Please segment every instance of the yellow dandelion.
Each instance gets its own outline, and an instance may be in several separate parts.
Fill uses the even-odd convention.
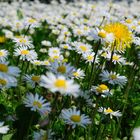
[[[126,47],[130,47],[130,45],[132,41],[132,34],[129,30],[127,26],[121,23],[117,22],[118,23],[111,23],[104,26],[103,29],[105,31],[108,33],[113,33],[114,37],[114,41],[112,45],[111,50],[115,50],[114,49],[119,51],[123,51]]]

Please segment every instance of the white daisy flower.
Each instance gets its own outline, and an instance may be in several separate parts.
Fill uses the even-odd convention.
[[[68,44],[61,44],[60,47],[61,48],[65,50],[72,50],[71,46]]]
[[[43,62],[42,60],[42,65],[46,66],[50,66],[51,65],[49,61],[50,60],[44,60]]]
[[[68,64],[61,62],[56,61],[52,63],[50,63],[52,64],[48,67],[49,71],[53,72],[54,74],[59,75],[61,74],[67,77],[71,77],[72,75],[72,73],[74,69],[74,67],[69,64]]]
[[[81,70],[80,68],[78,69],[77,70],[73,72],[73,77],[77,79],[83,79],[85,75],[83,70]]]
[[[24,102],[25,106],[31,108],[31,111],[36,111],[40,113],[40,115],[47,115],[51,110],[50,103],[47,103],[45,99],[41,96],[40,97],[37,93],[34,95],[31,93],[30,93],[26,95],[26,97],[23,102]]]
[[[63,109],[61,113],[61,117],[65,122],[67,124],[71,125],[73,129],[74,128],[77,126],[81,126],[85,128],[88,124],[91,124],[91,121],[89,117],[84,114],[80,114],[80,111],[78,110],[75,109],[77,108],[72,108],[68,109]]]
[[[12,76],[8,76],[0,75],[0,89],[6,88],[15,87],[17,86],[17,79],[16,78]]]
[[[43,75],[42,77],[41,75],[41,79],[40,86],[42,86],[48,89],[52,92],[59,92],[63,95],[72,95],[76,97],[79,95],[77,94],[79,91],[79,85],[74,83],[74,81],[72,80],[66,80],[66,77],[65,77],[61,75],[56,77],[53,73],[46,73],[47,76]]]
[[[20,56],[20,59],[24,61],[27,60],[28,61],[32,61],[37,59],[37,54],[34,50],[30,50],[26,47],[21,47],[16,49],[15,50],[14,55],[16,56]]]
[[[104,70],[100,75],[103,82],[105,81],[109,81],[107,82],[113,85],[117,84],[121,87],[122,87],[126,84],[127,80],[128,79],[124,76],[120,76],[119,74],[116,74],[116,72],[111,72],[113,71],[109,72],[106,70]]]
[[[51,47],[53,48],[49,48],[48,53],[48,54],[50,57],[55,56],[57,56],[61,54],[60,49],[57,47]]]
[[[27,36],[19,36],[14,38],[13,37],[13,42],[15,42],[17,47],[23,47],[34,48],[33,43],[32,45],[32,40],[31,42]]]
[[[27,27],[34,28],[39,26],[40,25],[39,21],[36,20],[38,19],[32,18],[26,18],[24,23],[25,27]]]
[[[8,125],[4,126],[4,122],[0,122],[0,134],[6,134],[9,130],[9,126]]]
[[[26,74],[23,79],[24,81],[30,84],[32,84],[30,85],[34,88],[36,84],[39,84],[40,80],[40,76],[36,75],[31,74],[33,75],[28,75]]]
[[[8,66],[8,62],[2,62],[4,63],[0,62],[0,75],[8,76],[12,76],[16,77],[19,76],[20,71],[18,67],[12,66]]]
[[[91,91],[95,92],[96,95],[102,95],[100,96],[105,97],[111,94],[107,85],[103,84],[101,84],[97,86],[92,86]]]
[[[33,60],[30,62],[34,65],[39,66],[43,64],[43,62],[39,60]]]
[[[114,53],[112,58],[112,62],[115,64],[118,64],[116,63],[121,64],[125,64],[126,60],[125,58],[120,55]],[[112,53],[108,54],[107,59],[110,60],[111,58],[111,54]]]
[[[122,115],[120,111],[119,110],[117,111],[113,111],[112,109],[108,108],[107,109],[102,107],[101,106],[98,110],[98,112],[100,112],[106,115],[110,115],[111,120],[113,117],[113,116],[117,117],[121,117]]]
[[[80,42],[76,42],[74,43],[76,51],[80,54],[88,53],[92,51],[92,46],[88,44],[85,44]]]
[[[8,52],[7,50],[3,49],[1,50],[0,51],[0,62],[4,62],[7,58],[9,53]]]

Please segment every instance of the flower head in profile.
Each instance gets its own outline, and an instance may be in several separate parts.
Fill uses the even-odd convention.
[[[80,114],[80,110],[76,110],[76,108],[71,108],[67,109],[63,109],[61,113],[61,117],[65,122],[67,124],[72,125],[72,128],[74,128],[78,125],[84,127],[85,129],[86,125],[87,125],[91,123],[91,121],[89,117],[84,114]]]
[[[134,140],[140,140],[140,126],[139,128],[135,128],[133,131],[133,134]]]
[[[119,111],[114,111],[110,108],[106,108],[100,107],[98,110],[98,112],[100,112],[106,115],[110,115],[111,120],[113,117],[113,116],[117,117],[121,117],[122,115],[120,111],[118,110]]]
[[[108,33],[112,33],[114,36],[114,41],[112,45],[111,44],[111,48],[112,50],[125,51],[123,50],[127,47],[130,47],[130,45],[132,41],[132,34],[129,30],[127,26],[121,23],[117,22],[113,23],[110,23],[104,26],[103,29],[104,31]]]

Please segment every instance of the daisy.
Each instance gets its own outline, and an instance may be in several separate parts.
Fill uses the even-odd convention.
[[[102,95],[100,96],[105,97],[111,94],[107,85],[103,84],[101,84],[97,86],[92,86],[91,91],[95,92],[96,95]]]
[[[120,76],[119,74],[116,74],[116,72],[111,72],[113,71],[109,72],[106,70],[104,70],[100,75],[103,82],[105,81],[109,81],[107,82],[113,85],[117,84],[121,87],[122,87],[126,84],[127,80],[128,79],[124,76]]]
[[[18,67],[12,66],[8,66],[8,62],[2,62],[4,63],[0,62],[0,75],[8,76],[12,76],[16,77],[19,76],[20,71]]]
[[[24,102],[25,106],[31,108],[31,111],[36,111],[40,113],[40,115],[44,115],[49,114],[47,113],[51,111],[50,103],[47,103],[45,99],[41,96],[40,97],[37,93],[34,95],[31,93],[30,93],[26,95],[26,97],[23,102]]]
[[[14,38],[13,37],[13,42],[15,42],[17,47],[19,46],[22,47],[34,48],[33,43],[32,45],[32,40],[31,42],[27,36],[18,36]]]
[[[43,62],[42,60],[42,65],[46,66],[50,66],[51,65],[49,61],[48,60],[44,60]]]
[[[17,86],[17,79],[16,78],[12,76],[8,76],[0,75],[0,89],[6,88],[15,87]]]
[[[27,27],[34,28],[39,26],[41,24],[34,18],[26,18],[24,23],[25,27]]]
[[[80,114],[80,111],[78,110],[75,109],[77,108],[72,108],[68,109],[63,109],[60,116],[61,116],[61,117],[65,122],[67,124],[71,125],[73,129],[74,128],[77,126],[81,126],[85,128],[88,124],[91,124],[91,121],[89,117],[84,114]]]
[[[52,47],[54,48],[49,48],[48,53],[48,54],[51,58],[51,56],[56,56],[60,55],[60,49],[57,47]]]
[[[75,42],[74,45],[75,43],[76,51],[80,54],[82,54],[87,53],[92,51],[92,49],[91,45],[82,43],[80,42]]]
[[[83,70],[81,70],[80,68],[78,69],[77,70],[73,72],[73,77],[77,79],[83,79],[85,75]]]
[[[6,134],[9,130],[9,126],[8,125],[4,126],[4,122],[0,122],[0,134]]]
[[[120,55],[115,53],[114,52],[112,59],[112,61],[114,64],[118,64],[116,63],[121,64],[125,64],[126,63],[126,59]],[[110,60],[111,58],[111,53],[108,53],[107,59]]]
[[[34,50],[30,50],[26,47],[22,47],[15,49],[14,56],[20,56],[20,59],[24,61],[27,60],[28,61],[32,61],[37,59],[37,54]]]
[[[36,75],[31,74],[33,75],[28,75],[26,74],[23,79],[25,81],[30,84],[32,84],[30,85],[34,88],[36,84],[38,84],[40,81],[40,76]]]
[[[57,75],[61,74],[66,76],[67,77],[71,77],[72,75],[72,73],[74,69],[74,67],[73,67],[69,64],[68,64],[61,62],[56,61],[52,63],[51,64],[48,68],[49,70],[50,71]]]
[[[112,109],[108,108],[107,109],[102,107],[101,106],[98,110],[98,112],[100,112],[106,115],[110,115],[111,120],[113,117],[113,116],[117,117],[121,117],[122,115],[120,111],[119,110],[117,111],[113,111]]]
[[[65,50],[72,50],[71,46],[68,44],[61,44],[60,47],[61,48]]]
[[[86,60],[86,63],[92,63],[93,62],[95,53],[93,52],[89,52],[91,53],[86,53],[82,55],[84,60]],[[98,63],[99,59],[96,55],[95,62],[96,63]]]
[[[39,66],[43,64],[43,62],[39,60],[33,60],[30,62],[34,65]]]
[[[76,97],[78,96],[77,92],[79,92],[79,85],[74,83],[74,81],[72,80],[66,80],[66,77],[62,76],[63,75],[56,76],[52,73],[46,73],[47,76],[43,75],[42,77],[41,75],[41,79],[40,86],[42,86],[48,89],[52,92],[59,92],[64,95],[72,95]]]
[[[0,62],[4,62],[7,58],[8,54],[9,54],[7,50],[3,49],[1,50],[0,51]]]

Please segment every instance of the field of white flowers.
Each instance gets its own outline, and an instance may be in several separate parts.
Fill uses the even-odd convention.
[[[38,1],[34,2],[13,2],[9,4],[5,2],[0,2],[0,95],[0,140],[134,140],[140,140],[140,2],[134,0],[129,6],[126,1],[122,2],[112,2],[107,0],[95,2],[76,1],[72,3],[61,2],[61,4],[54,1],[50,4],[43,4]]]

